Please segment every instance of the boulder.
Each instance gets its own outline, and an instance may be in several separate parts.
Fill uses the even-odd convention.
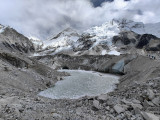
[[[57,113],[53,113],[53,118],[61,118],[62,116],[61,115]]]
[[[131,101],[136,104],[140,104],[142,103],[138,100],[134,99]]]
[[[132,103],[131,105],[134,109],[137,108],[142,109],[144,107],[140,104],[136,104]]]
[[[155,95],[153,91],[150,89],[148,89],[147,92],[148,97],[151,101],[153,99]]]
[[[80,107],[76,109],[76,114],[80,115],[83,111],[82,110]]]
[[[146,109],[151,106],[155,106],[154,105],[153,103],[146,100],[144,100],[143,105],[145,109]]]
[[[145,120],[159,120],[160,118],[155,115],[151,113],[145,112],[141,112],[141,113]]]
[[[100,104],[98,100],[94,100],[93,102],[93,106],[98,109],[100,109]]]
[[[136,120],[144,120],[141,114],[136,114],[135,117],[136,115]]]
[[[125,111],[125,109],[119,104],[118,104],[113,107],[115,111],[119,114]]]
[[[141,114],[141,112],[139,108],[134,108],[134,114]]]
[[[132,103],[132,102],[125,100],[127,99],[122,99],[121,102],[126,104],[127,105],[131,105]]]
[[[153,99],[152,102],[154,104],[157,106],[160,106],[160,97],[157,97]]]
[[[98,100],[105,101],[108,99],[108,95],[107,94],[103,94],[99,96],[98,95]]]

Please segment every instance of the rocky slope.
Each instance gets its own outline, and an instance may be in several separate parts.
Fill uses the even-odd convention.
[[[15,30],[14,29],[9,27],[3,27],[5,26],[1,27],[0,28],[1,28],[0,37],[0,46],[2,50],[6,50],[12,52],[17,52],[21,53],[30,54],[36,51],[35,50],[33,43],[28,39],[28,38],[23,35],[19,33]]]

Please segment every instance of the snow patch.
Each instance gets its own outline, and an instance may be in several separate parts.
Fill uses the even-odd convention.
[[[106,55],[107,53],[107,51],[106,50],[102,50],[101,56],[102,55]]]
[[[110,55],[115,55],[119,56],[121,53],[117,51],[111,51],[107,53]]]

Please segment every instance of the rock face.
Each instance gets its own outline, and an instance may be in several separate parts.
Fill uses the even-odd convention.
[[[33,44],[28,38],[17,32],[17,31],[12,28],[8,27],[7,27],[3,30],[4,31],[0,33],[0,45],[1,49],[8,50],[14,52],[16,52],[28,54],[33,53],[35,50]]]
[[[146,50],[151,51],[157,51],[160,49],[158,47],[160,43],[155,41],[159,41],[160,39],[153,35],[147,34],[145,34],[143,35],[139,38],[139,41],[136,47],[142,49],[144,47],[146,47]],[[156,42],[153,42],[154,41]]]
[[[118,36],[114,36],[112,41],[115,46],[117,46],[117,49],[123,53],[129,52],[127,53],[133,53],[133,51],[138,54],[140,54],[139,51],[139,50],[143,51],[143,50],[147,53],[151,51],[160,51],[160,38],[157,37],[153,35],[149,34],[143,34],[141,35],[136,33],[132,31],[124,31],[120,32]],[[145,55],[145,54],[146,53],[142,54]]]
[[[117,105],[114,106],[114,110],[119,114],[125,111],[125,110],[122,106],[117,104]]]
[[[135,33],[136,32],[130,31],[122,31],[124,32],[120,32],[118,36],[114,36],[112,41],[114,45],[115,44],[117,46],[121,46],[126,45],[129,46],[127,45],[131,46],[135,46],[138,42],[138,38],[140,37],[140,35]]]

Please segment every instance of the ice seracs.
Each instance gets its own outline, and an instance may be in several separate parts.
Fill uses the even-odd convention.
[[[95,42],[93,45],[93,47],[98,45],[103,42],[104,43],[109,47],[110,51],[103,52],[106,50],[102,50],[102,54],[100,55],[104,55],[109,53],[110,52],[113,54],[116,52],[111,52],[114,51],[115,51],[118,53],[118,50],[117,52],[116,49],[115,45],[114,47],[112,43],[112,39],[116,34],[117,36],[120,31],[118,23],[114,21],[111,21],[107,22],[103,24],[101,25],[103,26],[97,26],[87,30],[87,31],[84,32],[91,34],[89,35],[95,36],[91,38],[92,41],[96,41]],[[116,55],[118,54],[114,54]]]

